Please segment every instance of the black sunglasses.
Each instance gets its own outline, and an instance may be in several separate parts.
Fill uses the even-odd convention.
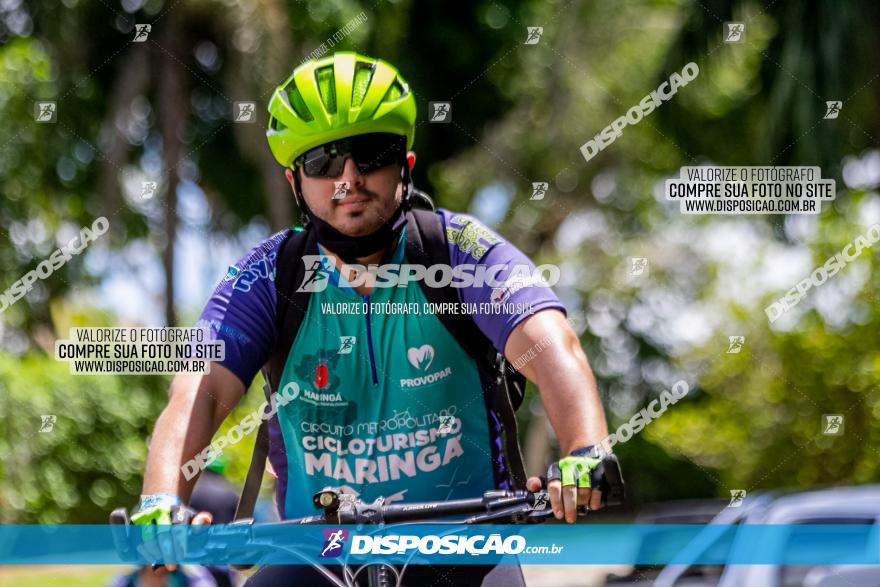
[[[406,152],[406,136],[389,133],[370,133],[333,141],[309,150],[294,161],[294,166],[301,166],[306,176],[316,178],[336,178],[342,175],[346,158],[351,158],[356,165],[360,173],[367,173],[392,164],[405,162]]]

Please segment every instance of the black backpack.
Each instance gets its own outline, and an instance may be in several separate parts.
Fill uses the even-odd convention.
[[[436,316],[483,372],[494,374],[493,389],[484,389],[504,428],[504,454],[509,477],[515,489],[525,489],[525,473],[519,445],[515,412],[523,402],[526,379],[507,362],[467,314],[443,313]],[[276,343],[268,361],[262,370],[265,381],[264,392],[268,398],[278,387],[281,375],[291,347],[308,308],[310,292],[297,292],[306,272],[302,257],[317,250],[317,240],[313,229],[296,227],[292,230],[279,247],[276,260]],[[441,218],[433,210],[412,208],[407,213],[405,256],[409,263],[424,265],[450,264],[447,241]],[[251,517],[260,488],[268,452],[268,421],[263,420],[260,425],[251,463],[236,513],[235,520]],[[451,287],[433,288],[421,281],[422,292],[430,303],[456,303],[460,301],[456,289]]]

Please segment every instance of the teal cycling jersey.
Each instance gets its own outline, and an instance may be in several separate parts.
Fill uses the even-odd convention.
[[[284,367],[279,389],[296,382],[300,395],[279,410],[278,418],[286,452],[287,482],[285,509],[286,515],[310,513],[312,495],[327,485],[346,486],[368,501],[383,495],[388,500],[439,500],[473,496],[495,487],[493,478],[484,472],[492,470],[492,455],[487,449],[491,442],[483,391],[477,367],[436,316],[410,313],[421,310],[428,301],[416,283],[411,287],[375,288],[371,295],[360,296],[334,272],[330,274],[331,286],[312,294],[310,304]]]
[[[367,501],[383,496],[388,501],[425,501],[472,497],[491,489],[511,486],[502,451],[502,426],[488,395],[496,375],[484,372],[427,307],[427,299],[416,280],[397,287],[375,287],[369,296],[360,295],[331,267],[326,286],[310,293],[308,308],[289,351],[277,389],[286,399],[270,422],[270,461],[278,477],[277,502],[283,517],[295,517],[313,514],[312,494],[328,486],[341,487]],[[226,359],[222,362],[248,384],[267,357],[273,341],[274,263],[278,246],[286,233],[277,234],[250,253],[220,285],[202,315],[201,323],[210,327],[214,337],[226,341]],[[450,263],[532,264],[521,252],[469,217],[440,210],[450,243]],[[549,287],[515,287],[498,291],[489,286],[461,290],[462,302],[491,302],[498,298],[530,308],[530,312],[474,318],[499,351],[516,323],[538,310],[563,307]],[[405,264],[404,234],[389,262]]]

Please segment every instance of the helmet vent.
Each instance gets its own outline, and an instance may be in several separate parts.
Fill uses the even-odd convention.
[[[384,102],[389,101],[393,101],[397,100],[406,94],[406,90],[404,86],[398,81],[400,80],[395,80],[389,87],[382,101]]]
[[[325,67],[316,71],[316,77],[320,94],[326,109],[330,114],[335,114],[337,110],[335,80],[334,72],[332,67]]]
[[[289,90],[287,95],[289,104],[291,105],[294,111],[300,118],[306,122],[314,121],[314,117],[306,105],[299,91],[296,87]]]
[[[352,107],[360,107],[370,86],[374,70],[373,64],[360,62],[356,64],[353,83],[353,93],[351,101]]]

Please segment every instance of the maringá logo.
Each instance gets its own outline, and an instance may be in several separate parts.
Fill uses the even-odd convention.
[[[336,353],[334,347],[334,351],[320,351],[316,354],[303,355],[294,372],[302,387],[297,400],[322,406],[338,406],[346,403],[338,389],[342,381],[337,367],[340,356]]]
[[[427,371],[434,359],[434,349],[429,343],[417,348],[413,347],[408,349],[407,354],[407,359],[412,366],[421,371]]]
[[[329,371],[326,359],[320,359],[315,369],[314,384],[317,390],[322,390],[326,388],[329,382]]]

